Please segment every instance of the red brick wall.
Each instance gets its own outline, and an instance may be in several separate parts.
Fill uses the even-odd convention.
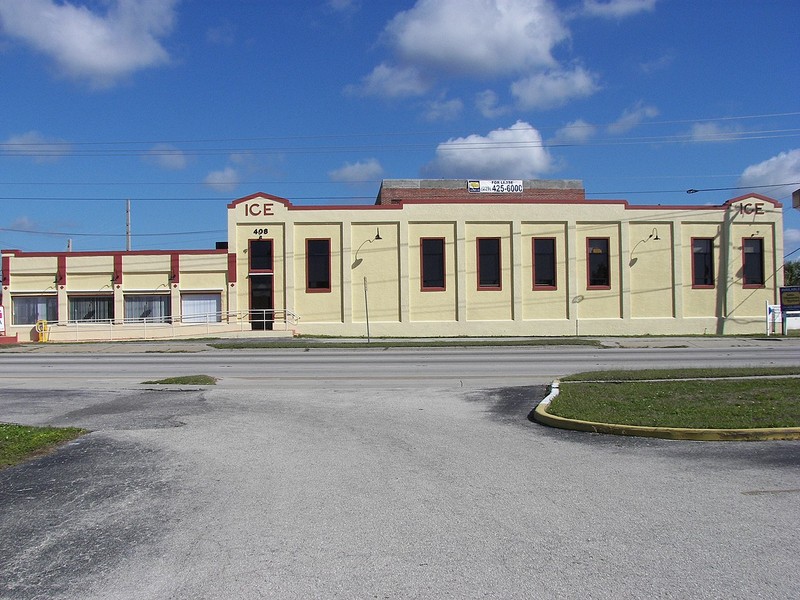
[[[398,204],[405,201],[444,201],[461,202],[484,201],[495,199],[499,201],[508,200],[514,201],[525,200],[534,202],[539,201],[580,201],[585,200],[585,190],[580,188],[576,189],[526,189],[520,194],[501,194],[469,193],[466,189],[408,188],[390,188],[381,190],[376,201],[378,205]]]

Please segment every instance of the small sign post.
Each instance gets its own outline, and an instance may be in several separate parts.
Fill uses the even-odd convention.
[[[779,288],[779,293],[781,314],[781,318],[783,335],[787,335],[787,321],[789,313],[800,314],[800,286],[788,286]]]
[[[0,305],[0,336],[5,336],[5,330],[4,311],[3,306]]]
[[[771,305],[768,300],[766,303],[766,316],[767,314],[766,333],[768,336],[775,332],[777,323],[782,323],[782,313],[780,305]]]

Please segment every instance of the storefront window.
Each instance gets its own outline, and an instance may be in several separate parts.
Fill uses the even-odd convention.
[[[69,320],[72,322],[111,322],[114,318],[113,296],[73,296],[69,298]]]
[[[39,320],[45,320],[53,322],[58,321],[57,298],[55,295],[43,295],[41,296],[12,296],[12,317],[14,325],[33,325]]]
[[[166,295],[126,295],[124,300],[125,304],[125,322],[167,323],[171,322],[171,305],[170,296]]]

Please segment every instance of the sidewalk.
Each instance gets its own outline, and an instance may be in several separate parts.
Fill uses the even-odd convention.
[[[31,343],[0,347],[0,353],[96,353],[100,354],[115,353],[175,353],[220,352],[209,344],[230,341],[263,341],[266,345],[274,341],[276,348],[304,347],[309,342],[323,347],[327,344],[352,344],[354,349],[367,344],[364,338],[263,338],[255,336],[253,338],[172,340],[67,343],[63,342]],[[581,337],[576,339],[592,341],[605,348],[713,348],[726,349],[736,347],[773,348],[777,349],[800,346],[800,336],[787,337],[777,336],[741,337],[692,336],[682,337]],[[559,340],[564,340],[565,345],[573,345],[576,338],[373,338],[372,345],[402,343],[407,348],[409,343],[419,341],[422,347],[428,342],[445,342],[456,347],[462,342],[474,346],[482,341],[490,342],[495,345],[503,341],[510,341],[517,347],[524,348],[521,342],[527,339],[536,340],[545,340],[546,344],[531,343],[531,348],[546,347],[550,344],[557,345]]]

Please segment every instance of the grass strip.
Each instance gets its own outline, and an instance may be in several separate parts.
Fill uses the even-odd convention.
[[[36,427],[5,423],[0,423],[0,468],[6,467],[18,464],[30,457],[42,454],[60,444],[86,434],[86,430],[72,427],[68,428]]]
[[[597,422],[644,426],[717,429],[726,428],[800,427],[800,386],[797,379],[751,379],[747,380],[682,381],[601,383],[563,383],[558,394],[547,411],[561,417]]]
[[[519,346],[571,346],[580,345],[600,347],[601,343],[595,340],[576,338],[534,338],[530,339],[498,340],[454,340],[395,340],[377,340],[369,342],[358,340],[347,341],[341,340],[320,341],[316,340],[266,340],[230,341],[211,343],[207,345],[217,349],[264,349],[279,348],[318,349],[333,348],[337,349],[390,348],[430,348],[453,347],[496,347]]]
[[[773,376],[800,375],[800,366],[790,366],[788,367],[754,367],[659,369],[629,370],[615,370],[580,373],[563,377],[561,381],[622,381],[674,379],[716,378],[762,376]]]
[[[190,375],[188,376],[182,376],[167,378],[160,380],[145,381],[143,384],[183,385],[215,385],[217,380],[216,378],[206,375]]]

